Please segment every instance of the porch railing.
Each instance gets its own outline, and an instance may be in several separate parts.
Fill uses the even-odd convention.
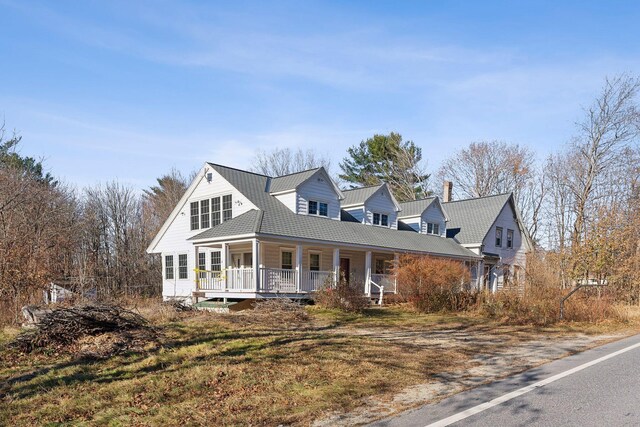
[[[297,292],[296,275],[296,270],[290,269],[261,268],[261,277],[260,290],[267,292],[280,292],[293,293]]]
[[[397,289],[396,288],[396,279],[395,275],[389,274],[371,274],[371,281],[380,286],[384,286],[384,293],[396,293]],[[375,286],[371,286],[371,293],[379,293],[379,288]]]
[[[319,290],[324,286],[333,282],[334,274],[332,271],[306,271],[303,276],[303,282],[300,290],[307,292],[314,292]]]
[[[228,268],[221,271],[215,271],[195,269],[198,290],[242,291],[250,291],[254,290],[254,273],[253,268]]]

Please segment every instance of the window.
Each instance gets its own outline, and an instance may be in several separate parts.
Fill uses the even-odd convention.
[[[385,274],[385,260],[383,259],[376,259],[375,262],[375,274]]]
[[[217,272],[221,271],[221,252],[219,251],[213,251],[215,252],[211,252],[211,270]]]
[[[209,199],[201,200],[200,204],[201,228],[205,229],[210,227],[210,203]]]
[[[497,247],[501,247],[502,245],[502,239],[503,229],[500,227],[496,227],[495,246]]]
[[[374,225],[378,225],[388,227],[389,223],[388,222],[388,215],[384,214],[377,213],[373,213],[373,223]]]
[[[322,256],[318,253],[310,253],[309,256],[309,267],[310,271],[320,271],[320,256]]]
[[[188,261],[187,254],[179,254],[178,257],[178,265],[179,274],[178,277],[180,279],[188,279]]]
[[[323,202],[319,203],[319,215],[327,217],[328,215],[328,205],[325,203],[321,203]]]
[[[169,256],[165,256],[165,279],[172,280],[174,279],[174,271],[173,256],[171,255],[167,255]]]
[[[223,221],[227,221],[231,219],[232,219],[232,196],[230,195],[224,195],[222,199],[223,199],[223,210],[222,214],[223,218]]]
[[[200,278],[205,278],[206,276],[206,271],[205,273],[206,267],[206,253],[198,253],[198,269],[202,271],[198,274]]]
[[[282,252],[281,253],[281,268],[284,269],[293,269],[293,252],[289,251],[284,251]]]
[[[221,199],[220,197],[216,197],[211,199],[211,208],[212,212],[211,219],[212,217],[211,223],[212,227],[221,223]]]
[[[315,201],[310,200],[308,203],[308,214],[311,215],[325,216],[326,218],[328,215],[328,204],[326,203]]]
[[[440,234],[439,225],[438,223],[427,223],[427,234],[431,234],[438,235]]]
[[[514,231],[509,229],[507,231],[507,248],[513,248],[513,235]]]
[[[192,230],[198,230],[199,228],[199,208],[198,210],[199,203],[197,202],[192,202],[191,201],[190,206],[191,229]]]

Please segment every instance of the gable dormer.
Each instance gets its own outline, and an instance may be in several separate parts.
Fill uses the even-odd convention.
[[[283,176],[271,179],[269,192],[294,213],[328,218],[340,221],[340,201],[345,197],[323,167],[319,168]]]
[[[406,202],[400,204],[402,210],[399,216],[399,220],[414,230],[423,234],[428,234],[446,237],[446,228],[447,216],[437,196],[414,201]]]
[[[344,191],[345,197],[341,208],[352,217],[364,224],[397,229],[398,212],[402,209],[389,189],[388,184],[384,183],[379,185],[367,187],[363,187]]]

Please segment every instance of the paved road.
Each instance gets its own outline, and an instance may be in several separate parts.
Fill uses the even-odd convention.
[[[437,404],[428,405],[373,424],[377,427],[447,426],[563,426],[640,426],[640,334],[571,356],[482,387],[450,397]]]

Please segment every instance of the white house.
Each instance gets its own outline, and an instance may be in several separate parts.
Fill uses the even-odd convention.
[[[475,270],[483,260],[483,254],[447,236],[445,226],[447,209],[437,200],[423,201],[426,205],[419,217],[438,225],[437,232],[427,226],[419,231],[402,223],[403,205],[397,202],[386,185],[341,191],[322,167],[281,177],[270,177],[206,162],[146,251],[162,255],[164,298],[198,299],[202,298],[245,299],[281,296],[305,298],[325,284],[341,276],[362,286],[363,293],[368,295],[395,290],[395,280],[391,274],[392,267],[401,253],[427,254],[464,261]]]
[[[533,246],[520,217],[512,193],[443,203],[443,206],[449,217],[447,225],[447,237],[453,239],[464,247],[483,257],[482,262],[478,271],[482,273],[478,278],[479,286],[488,288],[494,292],[501,289],[506,283],[519,284],[523,282],[526,265],[526,254],[532,250]]]

